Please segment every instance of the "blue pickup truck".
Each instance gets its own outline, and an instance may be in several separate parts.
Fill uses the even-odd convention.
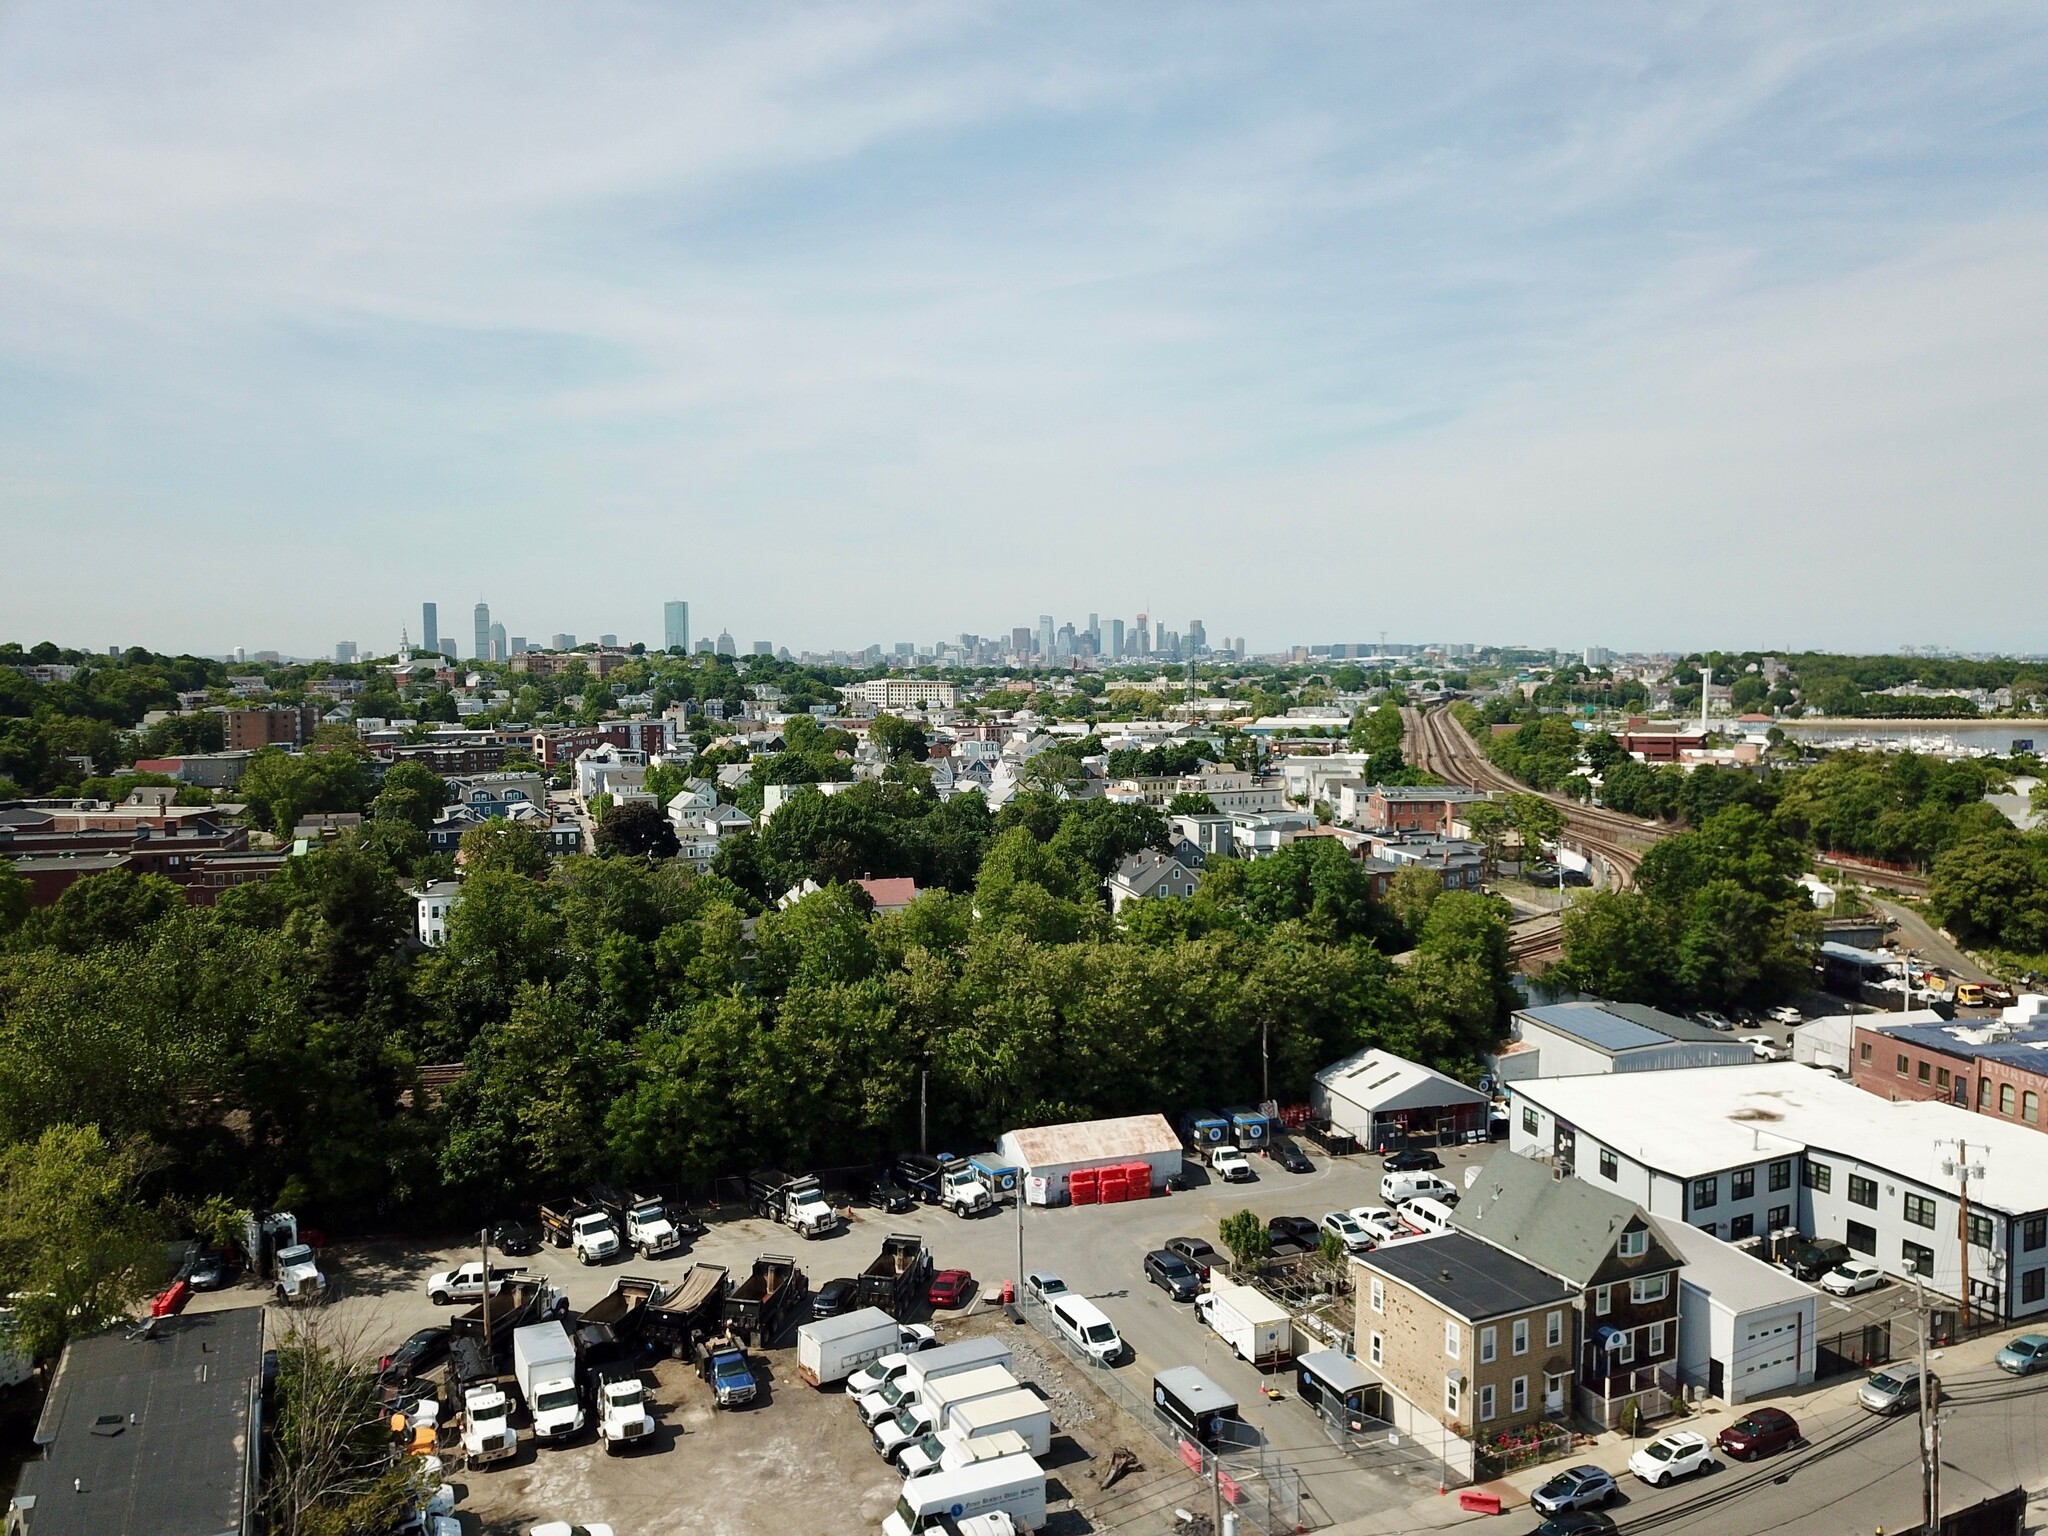
[[[757,1393],[757,1382],[750,1368],[745,1350],[734,1345],[710,1348],[700,1365],[700,1377],[714,1389],[717,1408],[736,1407],[752,1401]]]

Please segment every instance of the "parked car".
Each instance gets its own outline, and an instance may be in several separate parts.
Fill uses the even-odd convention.
[[[1788,1026],[1797,1026],[1804,1023],[1804,1016],[1798,1007],[1787,1005],[1781,1005],[1769,1009],[1766,1016],[1772,1022]]]
[[[540,1246],[540,1236],[536,1229],[522,1222],[512,1221],[501,1223],[493,1229],[491,1236],[491,1246],[501,1253],[511,1256],[526,1256],[538,1253]]]
[[[1731,1020],[1721,1013],[1713,1010],[1700,1010],[1693,1015],[1695,1022],[1719,1031],[1732,1032],[1735,1026]]]
[[[1817,1239],[1799,1248],[1792,1267],[1797,1278],[1812,1283],[1835,1267],[1851,1260],[1854,1256],[1843,1241],[1836,1239]]]
[[[1781,1061],[1785,1059],[1785,1051],[1770,1035],[1757,1033],[1738,1036],[1738,1042],[1750,1045],[1757,1059],[1763,1061]]]
[[[1910,1365],[1891,1365],[1872,1373],[1858,1389],[1858,1402],[1868,1411],[1888,1415],[1917,1409],[1922,1385],[1917,1367]]]
[[[380,1359],[379,1374],[388,1380],[400,1380],[414,1376],[436,1364],[449,1354],[450,1332],[446,1327],[435,1326],[417,1330],[395,1350]]]
[[[1879,1266],[1867,1260],[1853,1259],[1843,1262],[1823,1275],[1818,1282],[1820,1288],[1834,1295],[1846,1296],[1876,1289],[1884,1283],[1885,1275]]]
[[[1290,1242],[1306,1249],[1314,1249],[1320,1245],[1320,1228],[1307,1217],[1283,1215],[1270,1218],[1267,1225],[1270,1239],[1275,1243]]]
[[[1960,1007],[1983,1007],[1987,1000],[1985,989],[1981,984],[1972,982],[1959,982],[1954,989],[1954,1003]]]
[[[2025,1375],[2048,1367],[2048,1335],[2029,1333],[2017,1337],[2007,1343],[1997,1354],[1994,1362],[2000,1369],[2016,1375]]]
[[[1703,1436],[1694,1431],[1672,1431],[1640,1448],[1629,1459],[1629,1470],[1640,1480],[1654,1487],[1661,1487],[1678,1478],[1713,1470],[1717,1464],[1713,1459],[1710,1445]]]
[[[1593,884],[1592,876],[1588,871],[1565,867],[1559,877],[1565,886],[1575,888],[1590,888]]]
[[[1192,1301],[1201,1290],[1202,1277],[1192,1264],[1178,1254],[1164,1249],[1146,1253],[1144,1267],[1147,1277],[1177,1301]]]
[[[965,1305],[972,1291],[974,1283],[971,1272],[963,1269],[946,1269],[934,1275],[928,1288],[927,1301],[933,1308],[955,1308]]]
[[[1275,1136],[1267,1145],[1267,1156],[1281,1165],[1286,1171],[1296,1174],[1306,1174],[1314,1171],[1313,1163],[1290,1138]]]
[[[1425,1148],[1405,1148],[1388,1154],[1383,1160],[1383,1172],[1398,1172],[1434,1170],[1441,1169],[1443,1165],[1438,1155],[1432,1150]]]
[[[1530,1504],[1541,1514],[1548,1515],[1603,1506],[1618,1498],[1620,1491],[1612,1475],[1602,1468],[1589,1463],[1562,1469],[1531,1494]]]
[[[1324,1216],[1321,1224],[1322,1232],[1336,1237],[1350,1253],[1369,1251],[1375,1239],[1363,1226],[1346,1211],[1331,1211]]]
[[[1411,1230],[1394,1211],[1384,1207],[1360,1206],[1349,1210],[1350,1217],[1379,1244],[1409,1236]]]
[[[1173,1237],[1165,1245],[1166,1250],[1179,1256],[1197,1270],[1203,1280],[1207,1280],[1214,1265],[1221,1262],[1220,1256],[1211,1244],[1201,1238],[1187,1237]]]
[[[237,1266],[227,1251],[216,1246],[203,1244],[196,1248],[184,1269],[183,1277],[194,1292],[220,1290],[231,1283],[237,1272]]]
[[[1737,1421],[1721,1430],[1715,1441],[1722,1451],[1739,1460],[1751,1460],[1776,1453],[1797,1443],[1801,1437],[1797,1422],[1786,1412],[1771,1406],[1747,1410]]]
[[[812,1296],[812,1317],[819,1319],[834,1317],[847,1310],[853,1302],[858,1288],[855,1279],[848,1277],[839,1277],[825,1281]]]
[[[1047,1302],[1053,1297],[1067,1293],[1068,1287],[1060,1277],[1050,1272],[1034,1271],[1025,1276],[1025,1290],[1036,1300],[1042,1303]]]
[[[1981,987],[1985,1004],[1989,1006],[2008,1007],[2015,1005],[2016,997],[2014,989],[2006,984],[1994,982],[1985,982]]]
[[[1607,1533],[1617,1530],[1614,1520],[1602,1511],[1582,1509],[1562,1513],[1544,1520],[1533,1532],[1531,1536],[1588,1536],[1592,1533]]]

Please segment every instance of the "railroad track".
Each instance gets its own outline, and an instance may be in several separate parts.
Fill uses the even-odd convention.
[[[1477,744],[1444,706],[1426,711],[1410,707],[1401,711],[1407,730],[1403,748],[1410,762],[1440,777],[1481,789],[1540,794],[1564,812],[1570,843],[1581,851],[1601,857],[1623,884],[1631,879],[1647,846],[1668,834],[1670,828],[1625,814],[1587,805],[1555,793],[1534,791],[1491,763]]]

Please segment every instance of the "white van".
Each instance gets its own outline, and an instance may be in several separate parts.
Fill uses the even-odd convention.
[[[1049,1309],[1056,1327],[1074,1344],[1103,1365],[1113,1365],[1123,1354],[1124,1344],[1113,1324],[1091,1301],[1073,1294],[1062,1294],[1055,1297]]]
[[[1448,1233],[1454,1230],[1453,1216],[1449,1207],[1434,1198],[1422,1197],[1404,1203],[1400,1208],[1399,1214],[1403,1220],[1426,1234]]]
[[[1020,1527],[1033,1530],[1044,1525],[1046,1517],[1046,1478],[1040,1463],[1026,1453],[981,1461],[957,1470],[943,1470],[907,1481],[895,1507],[882,1524],[886,1536],[915,1536],[918,1532],[965,1518],[1002,1510]]]
[[[1394,1172],[1383,1175],[1380,1186],[1381,1198],[1390,1205],[1399,1206],[1416,1199],[1425,1198],[1440,1201],[1446,1205],[1455,1205],[1459,1199],[1456,1187],[1435,1174],[1426,1172]]]

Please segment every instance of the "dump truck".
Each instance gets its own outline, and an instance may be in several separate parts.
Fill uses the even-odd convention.
[[[924,1301],[933,1267],[931,1255],[920,1237],[910,1234],[892,1234],[886,1237],[877,1257],[858,1278],[857,1301],[863,1306],[875,1306],[901,1321],[913,1320]]]
[[[590,1189],[590,1204],[607,1215],[625,1245],[646,1259],[673,1253],[681,1248],[685,1237],[678,1224],[672,1219],[665,1200],[660,1195],[635,1193],[598,1183]]]
[[[674,1358],[689,1359],[696,1345],[717,1333],[722,1326],[723,1308],[730,1281],[726,1267],[700,1261],[692,1266],[677,1286],[663,1286],[643,1310],[643,1326],[647,1336],[668,1350]]]
[[[794,1176],[771,1169],[756,1171],[748,1177],[748,1200],[754,1215],[789,1226],[809,1240],[830,1235],[842,1225],[839,1215],[826,1200],[819,1182],[814,1175]]]
[[[612,1290],[583,1312],[577,1322],[575,1334],[586,1361],[592,1363],[621,1358],[644,1336],[648,1307],[661,1290],[661,1282],[650,1278],[625,1276],[616,1281]]]
[[[546,1277],[517,1279],[485,1302],[453,1317],[449,1324],[452,1339],[474,1339],[486,1347],[493,1358],[506,1354],[512,1334],[519,1328],[557,1314],[566,1307],[566,1299]],[[485,1331],[488,1311],[488,1338]]]
[[[898,1185],[925,1203],[941,1205],[963,1218],[993,1209],[994,1198],[977,1169],[966,1159],[944,1154],[903,1153],[896,1160],[892,1176]]]
[[[245,1221],[244,1247],[252,1269],[261,1277],[272,1282],[276,1298],[282,1302],[321,1301],[327,1298],[327,1281],[312,1247],[302,1239],[297,1219],[291,1212],[252,1213]]]
[[[728,1331],[751,1346],[771,1347],[778,1341],[807,1296],[807,1280],[792,1256],[765,1254],[754,1262],[751,1274],[725,1297],[724,1318]]]
[[[538,1209],[539,1224],[543,1237],[557,1247],[573,1247],[579,1262],[586,1264],[604,1263],[617,1256],[621,1250],[619,1234],[609,1214],[597,1206],[565,1203],[556,1206],[542,1205]]]

